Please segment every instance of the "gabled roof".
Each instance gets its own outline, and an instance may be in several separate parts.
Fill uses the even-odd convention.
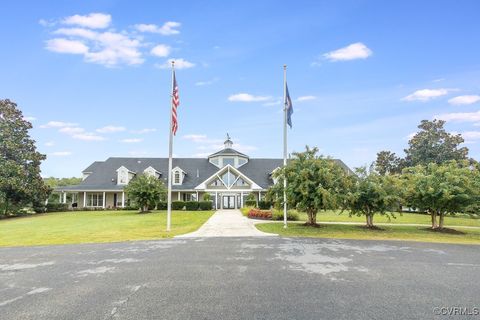
[[[249,158],[248,156],[234,149],[230,148],[226,148],[224,149],[210,155],[209,154],[209,158],[211,158],[217,156],[224,155],[239,156],[247,158]]]
[[[206,189],[206,185],[212,181],[215,177],[219,176],[228,170],[231,170],[249,183],[250,183],[253,190],[259,189],[263,189],[259,186],[251,179],[237,168],[234,167],[229,164],[229,165],[223,167],[206,179],[195,188],[201,190]]]
[[[94,168],[98,168],[96,167],[100,165],[105,161],[96,161],[92,163],[92,164],[82,171],[82,173],[91,173],[96,169]]]

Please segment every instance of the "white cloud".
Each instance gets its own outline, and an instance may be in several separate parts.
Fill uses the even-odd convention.
[[[45,143],[46,148],[47,147],[51,147],[55,145],[54,141],[49,141]]]
[[[57,30],[52,33],[57,34],[70,36],[74,36],[88,39],[93,40],[98,36],[98,32],[87,29],[81,28],[61,28]]]
[[[50,155],[55,156],[68,156],[72,155],[72,152],[68,151],[56,151],[58,152],[54,152],[50,153]]]
[[[413,132],[407,135],[408,140],[410,140],[419,132]]]
[[[22,118],[27,121],[32,122],[36,120],[36,118],[32,116],[26,116]]]
[[[102,13],[91,13],[87,15],[75,15],[67,17],[63,19],[62,23],[69,25],[76,25],[89,28],[96,29],[101,29],[106,28],[110,25],[111,21],[111,15]]]
[[[130,138],[126,139],[120,140],[120,142],[125,143],[138,143],[143,141],[143,139],[137,138]]]
[[[93,52],[86,52],[85,57],[86,61],[96,63],[102,64],[106,66],[113,66],[124,63],[130,65],[142,64],[144,60],[140,51],[139,48],[142,44],[139,40],[130,38],[124,34],[112,32],[99,33],[94,43],[101,49],[99,51]]]
[[[163,44],[158,44],[160,45],[157,45],[151,49],[151,54],[158,57],[167,57],[169,56],[171,51],[171,47]]]
[[[461,95],[463,96],[458,96],[448,100],[449,103],[453,105],[467,105],[475,103],[480,101],[480,95]]]
[[[40,126],[40,128],[56,128],[69,127],[76,126],[78,125],[74,123],[70,123],[59,121],[51,121],[46,124]]]
[[[302,96],[297,98],[296,100],[297,102],[301,102],[315,100],[317,99],[317,97],[312,95],[308,95],[306,96]]]
[[[173,35],[178,34],[181,32],[180,31],[176,29],[178,28],[182,25],[178,22],[173,22],[169,21],[169,22],[164,23],[161,27],[154,24],[139,24],[135,25],[135,27],[138,31],[143,32],[157,33],[163,35]]]
[[[465,140],[466,141],[480,140],[480,131],[466,131],[461,133],[462,136]]]
[[[85,129],[78,127],[64,127],[60,129],[59,128],[59,132],[64,133],[70,135],[79,134],[85,132]]]
[[[205,86],[210,85],[218,81],[220,79],[218,78],[213,78],[213,79],[205,81],[199,81],[195,83],[195,86]]]
[[[76,54],[84,54],[88,53],[89,49],[83,42],[75,40],[70,40],[62,38],[55,38],[46,41],[46,48],[47,50],[59,53]]]
[[[155,132],[158,130],[154,128],[145,128],[143,129],[137,130],[133,130],[130,132],[137,134],[144,134],[148,133]]]
[[[228,101],[237,102],[259,102],[271,100],[271,96],[256,96],[246,93],[237,93],[239,94],[235,94],[228,97]]]
[[[447,121],[458,122],[479,122],[480,120],[480,110],[476,112],[456,113],[449,113],[437,115],[433,118]]]
[[[451,91],[454,91],[451,89],[441,88],[439,89],[424,89],[418,90],[411,94],[403,98],[402,99],[402,100],[407,101],[426,101],[446,95]]]
[[[77,134],[75,134],[72,136],[75,140],[76,139],[84,141],[100,141],[107,140],[103,137],[92,133],[81,133]]]
[[[96,129],[97,132],[102,133],[112,133],[125,131],[126,129],[125,127],[119,126],[118,126],[109,125],[98,129]]]
[[[336,50],[323,54],[324,58],[331,61],[343,61],[359,59],[365,59],[372,55],[372,52],[367,46],[360,42],[357,42]]]
[[[173,60],[175,63],[175,69],[184,69],[191,68],[195,66],[195,64],[186,60],[182,59],[184,58],[179,58],[177,59],[170,59],[166,62],[163,64],[155,64],[155,68],[156,67],[160,69],[167,69],[171,68],[172,62]]]
[[[194,142],[204,142],[207,138],[207,136],[202,134],[187,134],[189,135],[184,135],[183,138],[187,140],[190,140]]]

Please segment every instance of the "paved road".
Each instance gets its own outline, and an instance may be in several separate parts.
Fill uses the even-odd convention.
[[[218,238],[184,239],[103,244],[94,244],[0,249],[0,316],[2,320],[19,319],[257,319],[449,319],[443,316],[435,316],[433,308],[459,306],[469,308],[480,307],[480,246],[471,246],[398,242],[348,241],[321,239],[294,239],[275,237],[251,238]],[[480,319],[477,315],[465,319]]]
[[[177,236],[177,238],[208,237],[251,237],[272,236],[276,236],[275,234],[265,233],[260,231],[254,226],[255,222],[262,222],[262,220],[254,220],[244,217],[239,210],[217,210],[211,218],[195,232],[183,235]]]

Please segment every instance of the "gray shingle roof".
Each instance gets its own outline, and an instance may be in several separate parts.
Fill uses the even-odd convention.
[[[83,172],[92,172],[86,179],[76,186],[59,187],[55,190],[61,191],[74,190],[81,191],[122,190],[124,186],[117,184],[117,169],[123,166],[136,173],[141,173],[147,168],[151,166],[162,173],[161,178],[166,184],[168,168],[168,158],[134,158],[112,157],[104,161],[96,161]],[[187,172],[182,185],[176,185],[172,186],[172,190],[191,190],[203,182],[210,177],[220,169],[208,161],[208,159],[194,158],[175,158],[173,161],[173,168],[178,167]],[[283,159],[250,159],[247,163],[238,168],[238,170],[252,180],[262,188],[266,189],[274,183],[269,174],[277,167],[281,167],[283,163]],[[341,160],[335,159],[341,166],[351,171]]]
[[[221,155],[234,155],[243,157],[248,158],[249,158],[248,156],[242,153],[237,151],[237,150],[230,148],[226,148],[210,155],[209,158]]]

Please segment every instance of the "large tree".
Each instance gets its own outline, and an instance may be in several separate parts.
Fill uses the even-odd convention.
[[[316,219],[318,211],[329,209],[335,209],[341,206],[344,202],[346,193],[349,186],[353,181],[347,172],[338,163],[331,159],[317,156],[318,148],[311,149],[307,146],[305,152],[293,153],[293,157],[286,166],[274,173],[274,177],[277,181],[270,189],[268,193],[270,199],[277,199],[277,202],[283,200],[283,180],[286,175],[287,185],[286,192],[288,205],[291,207],[307,213],[308,218],[307,225],[317,225]]]
[[[375,214],[379,214],[394,217],[392,212],[399,210],[401,201],[399,181],[397,175],[382,175],[371,169],[368,171],[366,167],[362,167],[355,170],[357,175],[353,186],[350,190],[347,200],[347,207],[350,211],[350,215],[364,215],[366,218],[366,226],[370,228],[374,227],[373,222],[373,218]]]
[[[127,194],[129,199],[136,203],[139,207],[140,212],[147,212],[149,207],[150,206],[154,206],[160,199],[160,197],[166,193],[165,187],[162,181],[155,177],[151,176],[144,175],[140,175],[134,179],[125,187],[125,191]]]
[[[440,228],[444,228],[444,215],[467,211],[465,210],[479,200],[480,180],[480,175],[477,168],[469,165],[468,161],[459,162],[452,160],[440,165],[432,162],[425,166],[419,165],[413,167],[405,168],[402,176],[404,180],[404,197],[407,205],[426,211],[431,215],[432,229]],[[440,218],[437,224],[437,217]]]
[[[28,132],[32,127],[31,123],[23,119],[22,113],[14,102],[7,100],[0,100],[0,198],[1,214],[6,215],[14,214],[24,206],[32,205],[36,206],[40,203],[44,202],[48,195],[49,189],[45,184],[40,174],[40,163],[47,157],[37,151],[35,145],[35,141],[31,139]]]
[[[423,119],[418,127],[420,130],[410,139],[408,148],[404,150],[406,155],[405,161],[408,166],[425,165],[432,163],[440,164],[450,160],[462,161],[467,159],[468,152],[468,148],[459,146],[465,141],[460,134],[451,134],[444,129],[445,121],[441,120],[428,121]]]
[[[381,151],[377,153],[377,158],[374,164],[376,171],[381,175],[401,173],[402,168],[404,164],[404,160],[399,157],[394,153],[389,151]]]

